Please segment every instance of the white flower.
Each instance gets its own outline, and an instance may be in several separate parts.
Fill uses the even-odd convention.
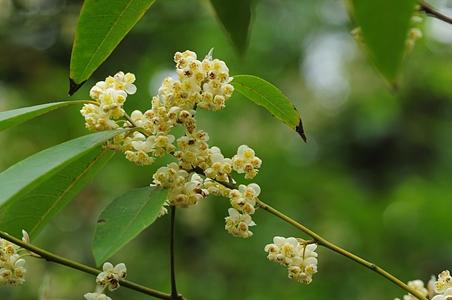
[[[248,214],[254,214],[256,201],[261,191],[260,186],[254,183],[252,183],[247,186],[245,185],[240,185],[238,190],[231,190],[229,196],[232,207],[236,209],[241,212]]]
[[[229,216],[225,218],[225,229],[232,235],[237,237],[246,238],[250,238],[253,234],[249,229],[249,227],[257,225],[252,221],[251,215],[247,214],[240,214],[237,210],[233,208],[228,209]]]
[[[114,75],[114,77],[116,81],[115,85],[116,89],[123,90],[128,94],[135,94],[137,89],[135,85],[132,83],[134,83],[136,79],[134,74],[133,73],[129,73],[123,74],[125,73],[121,71]]]
[[[444,292],[447,289],[452,287],[452,277],[449,270],[445,270],[438,275],[438,279],[434,284],[435,292],[440,293]]]
[[[288,268],[288,277],[302,283],[309,284],[312,280],[313,274],[317,273],[317,263],[318,263],[316,250],[317,246],[316,244],[305,244],[305,242],[292,237],[286,238],[277,236],[273,238],[273,243],[265,246],[264,250],[268,253],[267,258]]]
[[[112,300],[111,298],[102,293],[94,292],[96,293],[86,293],[84,296],[85,299],[88,300]]]
[[[245,145],[241,145],[238,149],[237,153],[232,159],[232,165],[235,171],[239,173],[245,173],[245,178],[250,179],[254,178],[257,174],[258,170],[261,166],[262,162],[259,158],[255,156],[254,150],[249,147]]]
[[[432,298],[432,300],[452,300],[452,277],[449,270],[445,270],[439,274],[437,280],[432,283],[434,291],[437,295]]]
[[[204,170],[205,175],[210,178],[221,181],[225,182],[229,182],[229,175],[232,171],[232,162],[230,158],[225,158],[218,147],[211,147],[209,150],[210,162],[210,166]]]
[[[96,283],[100,286],[105,287],[112,291],[119,288],[119,281],[126,278],[127,274],[127,270],[125,264],[121,263],[115,266],[108,262],[103,264],[103,272],[99,273],[96,279]]]

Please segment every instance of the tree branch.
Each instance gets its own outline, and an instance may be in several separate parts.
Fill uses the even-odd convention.
[[[270,206],[262,201],[258,199],[257,202],[258,206],[289,224],[295,227],[303,232],[315,240],[317,244],[325,247],[362,265],[384,277],[392,282],[409,293],[421,300],[429,300],[425,297],[418,292],[412,289],[406,284],[390,273],[379,267],[375,264],[368,261],[332,243],[311,230],[305,226],[292,219],[281,212]]]
[[[74,269],[96,276],[101,272],[100,270],[66,258],[57,255],[33,245],[26,243],[21,240],[14,237],[4,232],[0,231],[0,238],[10,241],[10,242],[30,251],[31,252],[38,255],[42,258],[50,262],[56,263]],[[155,297],[155,298],[171,300],[171,295],[160,291],[149,288],[127,280],[120,280],[120,285],[125,287],[147,295]]]
[[[420,3],[420,11],[421,11],[430,16],[436,18],[449,24],[452,24],[452,18],[445,15],[441,13],[435,9],[429,4],[425,1],[421,0]]]

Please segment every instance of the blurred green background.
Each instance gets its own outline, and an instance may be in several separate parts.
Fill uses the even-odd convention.
[[[126,101],[128,110],[147,108],[162,79],[174,71],[173,52],[190,49],[202,56],[214,46],[215,56],[226,61],[232,74],[255,74],[276,84],[293,100],[302,114],[309,142],[304,145],[295,133],[271,117],[265,110],[250,103],[238,94],[230,99],[222,112],[199,112],[199,125],[210,133],[210,145],[220,146],[226,155],[232,156],[238,145],[249,144],[263,160],[263,166],[255,181],[261,185],[263,199],[340,245],[386,268],[404,280],[417,279],[428,280],[431,275],[452,267],[451,210],[452,134],[452,26],[429,19],[423,22],[424,35],[405,62],[400,89],[394,93],[368,63],[349,33],[353,29],[342,2],[335,0],[302,1],[298,0],[257,0],[248,53],[243,57],[238,57],[205,1],[182,0],[158,1],[84,87],[72,97],[67,97],[70,50],[81,1],[57,0],[0,0],[0,111],[57,100],[87,99],[90,85],[120,70],[134,72],[137,77],[138,93]],[[178,288],[189,299],[391,299],[402,296],[403,291],[370,271],[342,257],[323,249],[319,250],[319,272],[310,286],[288,280],[285,268],[267,261],[263,248],[275,235],[300,236],[298,232],[262,211],[255,213],[254,237],[248,240],[233,238],[224,231],[224,219],[228,205],[227,199],[207,199],[194,208],[179,211],[177,223],[177,266]],[[90,248],[97,215],[109,201],[132,188],[149,185],[154,170],[165,162],[161,161],[150,167],[135,167],[118,154],[87,188],[33,241],[39,246],[82,262],[93,264]],[[40,150],[87,133],[77,107],[71,107],[42,117],[0,133],[0,170]],[[158,289],[169,290],[168,249],[169,218],[165,216],[110,260],[115,263],[126,262],[129,272],[129,279]],[[94,277],[38,260],[28,259],[29,272],[26,284],[16,288],[0,287],[0,299],[40,299],[45,300],[81,299],[84,293],[94,290]],[[120,289],[110,295],[113,299],[136,300],[149,298],[132,291]],[[435,5],[452,15],[452,2],[432,1]]]

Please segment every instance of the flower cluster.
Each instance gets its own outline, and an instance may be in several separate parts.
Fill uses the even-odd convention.
[[[23,284],[25,281],[25,275],[26,271],[25,266],[25,261],[20,253],[23,249],[16,245],[6,240],[0,238],[0,285],[11,285],[13,286]],[[29,238],[27,233],[23,231],[23,242],[29,242]]]
[[[242,185],[235,189],[226,188],[223,183],[236,184],[230,175],[233,171],[244,175],[245,179],[253,179],[257,174],[262,162],[255,154],[254,150],[245,145],[240,146],[232,158],[225,157],[220,148],[209,145],[209,134],[197,126],[196,113],[198,108],[215,111],[224,108],[227,100],[231,97],[234,90],[228,68],[224,62],[218,59],[213,59],[211,52],[202,60],[198,60],[196,53],[190,51],[176,52],[174,59],[176,67],[177,78],[168,77],[164,79],[157,93],[152,99],[150,109],[143,112],[135,109],[129,116],[122,108],[128,94],[134,94],[136,89],[133,83],[136,77],[132,74],[120,72],[104,81],[98,82],[91,90],[90,94],[97,104],[86,104],[81,111],[86,121],[86,126],[92,130],[119,129],[118,121],[123,121],[122,128],[129,129],[115,137],[108,146],[113,149],[123,152],[127,159],[139,165],[150,165],[158,158],[168,153],[178,160],[160,168],[154,173],[152,185],[168,189],[168,198],[160,214],[166,214],[166,206],[191,207],[210,194],[230,198],[232,207],[226,220],[225,229],[233,235],[246,238],[253,234],[248,228],[256,224],[251,219],[260,189],[258,184]],[[183,127],[183,134],[178,137],[174,136],[173,129],[177,126]]]
[[[248,228],[255,225],[250,216],[255,213],[255,209],[256,201],[261,191],[259,185],[252,183],[247,186],[241,184],[238,190],[234,189],[230,191],[229,196],[232,208],[228,209],[229,215],[226,219],[225,229],[231,234],[238,237],[247,238],[252,236],[253,234]]]
[[[92,293],[88,293],[84,295],[86,300],[110,300],[112,299],[105,294],[105,290],[113,291],[119,288],[120,284],[120,280],[125,279],[127,275],[127,270],[125,264],[121,263],[115,266],[108,262],[103,264],[103,272],[99,273],[96,279],[96,285],[97,283],[96,291]]]
[[[162,167],[157,170],[153,177],[154,179],[154,184],[161,187],[169,189],[168,200],[173,205],[181,207],[188,207],[197,204],[199,200],[208,195],[207,189],[203,188],[203,179],[196,173],[190,175],[186,170],[180,169],[177,163],[170,163],[168,166]]]
[[[318,254],[315,252],[317,245],[312,243],[308,243],[305,241],[292,237],[286,238],[275,236],[272,243],[265,246],[264,250],[268,253],[267,257],[268,259],[284,266],[288,268],[288,277],[298,282],[307,284],[311,283],[313,274],[317,273],[317,265],[318,261],[317,258]]]
[[[116,75],[107,77],[105,81],[99,81],[90,91],[90,96],[95,102],[93,103],[85,104],[81,110],[81,114],[85,117],[85,126],[90,130],[95,131],[99,131],[118,128],[117,124],[114,120],[121,118],[124,114],[123,106],[128,94],[133,94],[136,92],[136,88],[133,83],[135,80],[135,76],[130,73],[125,74],[119,71]]]
[[[259,158],[255,156],[254,150],[249,147],[245,145],[241,145],[238,149],[237,153],[232,159],[232,165],[235,171],[239,173],[245,173],[245,178],[250,179],[254,178],[257,174],[258,170],[261,166],[262,162]]]

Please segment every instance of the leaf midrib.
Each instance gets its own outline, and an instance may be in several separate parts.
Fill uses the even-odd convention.
[[[91,64],[94,58],[97,54],[99,50],[100,50],[104,43],[113,31],[113,30],[117,25],[121,16],[123,16],[123,15],[127,9],[134,1],[135,0],[130,0],[118,16],[111,27],[110,28],[104,38],[99,44],[92,55],[82,71],[81,75],[85,75],[85,73],[88,68]],[[86,76],[82,76],[83,79]]]
[[[269,104],[282,115],[283,115],[287,114],[285,112],[281,110],[281,108],[277,106],[264,95],[260,93],[255,89],[240,82],[241,81],[236,81],[236,84],[240,85],[242,88],[247,89],[252,92],[256,94],[262,98]],[[279,95],[281,96],[288,100],[289,101],[285,95],[283,94]],[[285,120],[278,116],[277,116],[279,119],[284,121]],[[291,124],[291,126],[297,126],[297,124]],[[297,116],[297,122],[300,118]],[[242,94],[243,94],[240,90],[238,91]]]

